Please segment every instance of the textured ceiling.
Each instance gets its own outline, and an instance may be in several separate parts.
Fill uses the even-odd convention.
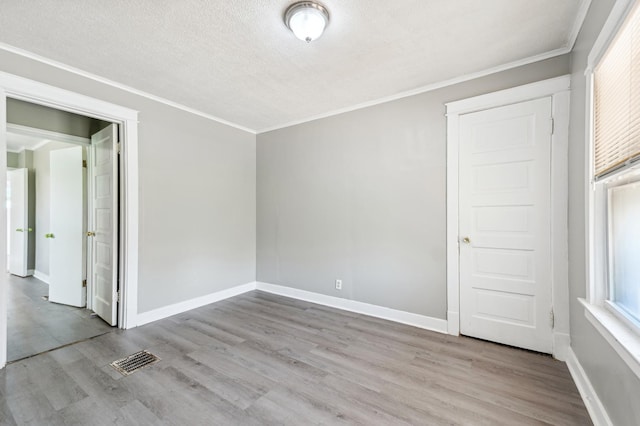
[[[331,13],[331,23],[322,38],[310,44],[299,41],[283,26],[282,15],[290,0],[3,0],[0,9],[0,42],[25,50],[258,131],[352,106],[571,46],[571,36],[582,0],[322,0]]]

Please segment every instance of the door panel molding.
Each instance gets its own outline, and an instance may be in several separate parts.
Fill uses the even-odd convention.
[[[139,230],[138,177],[138,111],[32,80],[0,71],[0,118],[0,152],[6,151],[6,97],[25,101],[103,120],[118,123],[121,143],[120,216],[121,267],[119,271],[119,278],[122,289],[120,306],[118,310],[118,327],[123,328],[131,328],[137,326],[138,302],[138,237]],[[7,350],[7,278],[0,273],[0,368],[5,367]],[[0,159],[0,199],[6,199],[6,156],[2,155]],[[0,269],[6,270],[6,246],[0,256]],[[0,240],[6,241],[6,226],[0,226]],[[0,209],[0,223],[6,223],[6,209]]]
[[[50,156],[50,227],[46,231],[56,236],[48,240],[50,251],[50,270],[49,301],[79,307],[84,307],[86,303],[86,290],[82,285],[84,267],[83,248],[84,239],[83,234],[84,225],[83,220],[85,195],[84,197],[85,186],[82,163],[84,148],[80,145],[51,151]]]
[[[551,143],[551,186],[552,300],[555,316],[553,356],[563,361],[568,348],[569,317],[568,263],[567,194],[568,177],[566,167],[568,155],[569,100],[570,75],[559,77],[487,94],[452,102],[446,104],[447,128],[447,224],[446,228],[447,254],[447,328],[449,334],[458,335],[460,331],[460,316],[459,237],[458,233],[459,213],[459,150],[460,134],[459,127],[460,115],[551,96],[552,100],[553,133]]]

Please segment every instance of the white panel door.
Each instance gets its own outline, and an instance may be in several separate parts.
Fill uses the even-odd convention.
[[[28,230],[28,170],[24,168],[12,170],[7,172],[7,178],[9,183],[10,199],[10,207],[8,216],[9,224],[8,228],[9,232],[9,273],[23,277],[27,276]]]
[[[53,151],[50,154],[50,233],[48,234],[50,243],[50,275],[49,300],[58,303],[81,307],[86,305],[86,290],[83,286],[83,217],[84,211],[83,150],[80,146]]]
[[[118,231],[117,210],[118,184],[117,137],[117,126],[113,124],[92,136],[90,179],[92,203],[89,238],[90,249],[91,254],[89,268],[93,299],[92,307],[96,314],[112,326],[117,324],[117,303],[118,245],[117,241]]]
[[[460,329],[462,334],[546,353],[552,352],[551,298],[550,203],[551,107],[551,97],[535,100],[464,115],[460,119],[460,177],[459,186],[460,284]]]

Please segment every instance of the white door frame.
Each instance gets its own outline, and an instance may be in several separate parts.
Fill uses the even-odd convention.
[[[552,96],[552,113],[554,129],[551,144],[551,234],[552,300],[554,312],[553,356],[563,361],[570,344],[569,331],[568,245],[568,226],[567,222],[568,206],[568,144],[570,75],[560,77],[470,98],[452,102],[446,104],[447,128],[447,223],[446,230],[447,252],[447,328],[449,334],[459,335],[460,329],[459,235],[458,231],[459,217],[459,121],[460,115],[502,106]]]
[[[121,292],[118,317],[119,328],[131,328],[137,326],[138,266],[138,112],[134,110],[4,72],[0,72],[0,153],[6,152],[6,101],[8,97],[54,108],[119,124],[121,145],[120,222],[121,259],[119,275]],[[0,273],[0,369],[6,365],[7,355],[7,283],[6,274]],[[0,158],[0,199],[6,199],[6,155],[2,154]],[[6,243],[0,254],[0,271],[6,271]],[[0,241],[6,241],[6,226],[0,226]],[[6,223],[6,209],[0,209],[0,223]]]

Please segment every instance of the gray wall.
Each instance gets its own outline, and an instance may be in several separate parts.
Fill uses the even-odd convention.
[[[586,167],[585,162],[586,139],[585,132],[585,118],[586,84],[584,73],[587,62],[587,57],[615,1],[611,0],[593,1],[572,55],[572,81],[569,159],[569,267],[571,306],[571,346],[590,379],[596,392],[602,401],[615,425],[640,425],[640,381],[610,346],[585,318],[584,311],[577,298],[586,296],[585,219],[585,213],[587,209],[584,191]]]
[[[7,99],[7,122],[10,123],[56,132],[81,137],[88,137],[105,127],[110,123],[55,109],[14,99]]]
[[[438,90],[356,111],[258,135],[257,200],[258,213],[257,264],[257,280],[345,298],[444,319],[446,315],[446,133],[445,102],[469,97],[570,73],[569,56],[563,56]],[[334,290],[334,279],[343,279],[343,291]]]
[[[149,100],[5,51],[0,51],[0,70],[108,101],[140,111],[139,118],[139,219],[140,223],[139,246],[139,312],[144,312],[211,293],[255,280],[255,135]]]
[[[12,168],[18,168],[19,166],[19,154],[17,153],[11,152],[7,152],[7,167]]]

